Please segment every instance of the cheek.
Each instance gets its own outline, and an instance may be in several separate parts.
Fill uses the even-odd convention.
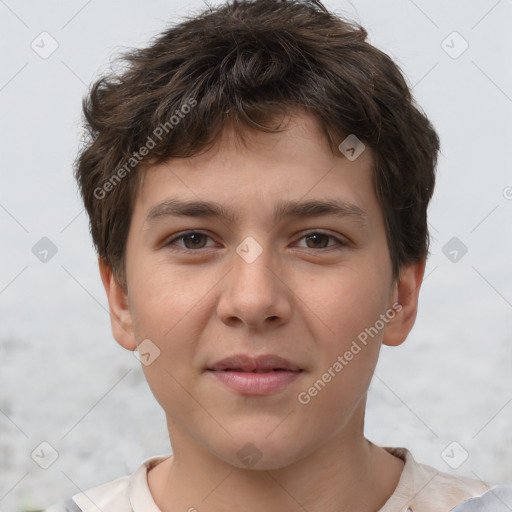
[[[149,338],[157,347],[160,354],[154,365],[144,368],[148,380],[156,383],[169,378],[169,372],[181,382],[190,379],[195,368],[195,354],[198,340],[204,330],[211,313],[208,292],[213,285],[198,275],[192,276],[185,272],[170,272],[160,265],[147,272],[140,272],[138,279],[134,279],[133,294],[135,298],[132,304],[132,316],[134,320],[134,331],[138,342]]]
[[[132,276],[132,291],[134,299],[132,303],[132,314],[138,327],[139,334],[144,337],[154,337],[163,340],[171,336],[176,327],[187,317],[200,302],[202,296],[207,292],[207,286],[201,284],[203,279],[184,270],[173,270],[165,263],[150,264],[145,268],[138,268],[136,273]]]
[[[137,332],[138,340],[150,339],[156,347],[157,356],[151,364],[141,366],[148,384],[155,398],[165,411],[180,411],[179,415],[195,417],[197,413],[187,391],[193,388],[192,383],[197,376],[194,361],[196,346],[195,339],[198,335],[199,324],[197,315],[200,310],[200,306],[194,308],[185,300],[180,300],[179,294],[173,293],[167,290],[156,293],[155,286],[148,281],[148,289],[152,292],[147,301],[139,301],[137,315]]]
[[[314,358],[317,362],[305,389],[302,402],[311,414],[325,415],[326,421],[332,421],[331,428],[340,427],[368,389],[379,355],[383,330],[379,316],[386,311],[388,292],[377,272],[368,271],[364,273],[348,272],[336,279],[332,279],[326,293],[321,296],[317,294],[313,302],[316,312],[330,330],[322,329],[327,335],[317,335]]]
[[[327,344],[337,350],[341,350],[361,333],[375,324],[381,314],[385,312],[388,302],[389,291],[378,268],[373,268],[369,265],[364,265],[363,270],[346,268],[334,271],[332,275],[312,283],[308,283],[308,290],[304,289],[302,295],[309,297],[308,304],[317,317],[326,328],[325,331],[329,333]]]

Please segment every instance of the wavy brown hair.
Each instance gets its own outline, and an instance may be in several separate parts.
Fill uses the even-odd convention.
[[[319,0],[233,0],[189,17],[158,35],[147,48],[129,50],[120,57],[121,68],[96,80],[83,102],[87,138],[75,161],[75,175],[90,221],[90,230],[97,253],[110,265],[118,282],[126,289],[125,258],[126,244],[134,202],[145,165],[156,164],[173,157],[189,157],[206,150],[217,142],[228,123],[264,131],[280,130],[275,120],[300,109],[315,117],[334,154],[340,156],[339,143],[349,134],[354,134],[372,149],[375,192],[383,213],[394,277],[398,276],[402,266],[427,257],[429,244],[427,209],[434,187],[439,139],[429,120],[416,104],[401,71],[389,56],[367,42],[367,32],[363,27],[329,12]]]

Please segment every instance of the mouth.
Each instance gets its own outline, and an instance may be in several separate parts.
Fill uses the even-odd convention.
[[[285,359],[275,355],[265,355],[257,357],[242,355],[237,355],[219,361],[206,369],[207,373],[212,374],[218,381],[239,394],[248,395],[265,395],[272,394],[284,388],[298,377],[305,370]]]
[[[281,368],[275,368],[267,370],[263,370],[263,369],[251,371],[242,369],[240,368],[226,368],[228,369],[220,370],[210,370],[209,368],[209,371],[215,371],[232,372],[253,373],[266,373],[273,372],[288,371],[292,371],[292,370],[288,370]],[[299,372],[303,370],[293,370]]]
[[[253,357],[241,354],[229,357],[216,362],[211,366],[206,369],[210,371],[232,371],[252,373],[264,373],[274,371],[287,371],[298,372],[303,370],[300,367],[281,357],[276,355],[262,355],[257,357]]]

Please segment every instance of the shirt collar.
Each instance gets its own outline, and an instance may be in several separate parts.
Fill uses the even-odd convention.
[[[150,491],[147,476],[148,471],[161,462],[170,457],[168,453],[167,455],[158,455],[144,460],[140,466],[130,477],[128,483],[128,496],[133,512],[162,512],[157,506]]]

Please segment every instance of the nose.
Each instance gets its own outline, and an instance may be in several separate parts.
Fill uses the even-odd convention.
[[[255,259],[245,257],[243,252],[233,252],[233,267],[226,277],[217,308],[218,317],[227,325],[234,327],[238,325],[244,325],[252,329],[264,329],[268,326],[276,327],[289,321],[292,309],[291,304],[293,294],[283,278],[279,276],[278,262],[271,255],[269,249],[264,249]]]

